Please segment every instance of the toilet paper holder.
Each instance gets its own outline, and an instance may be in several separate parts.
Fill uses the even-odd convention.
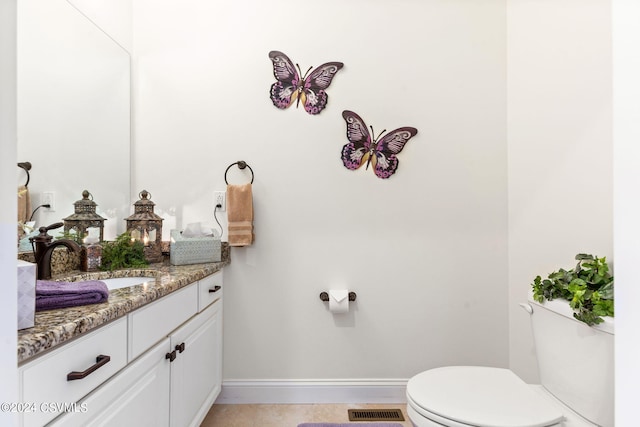
[[[319,296],[320,300],[327,302],[329,301],[329,296],[328,292],[321,292]],[[357,297],[356,293],[354,292],[349,292],[348,295],[348,300],[351,301],[355,301]]]

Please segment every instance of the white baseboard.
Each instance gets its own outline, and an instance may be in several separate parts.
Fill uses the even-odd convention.
[[[345,403],[402,404],[406,403],[406,379],[378,380],[360,380],[231,380],[223,381],[221,393],[215,403],[222,404],[301,404],[324,403]]]

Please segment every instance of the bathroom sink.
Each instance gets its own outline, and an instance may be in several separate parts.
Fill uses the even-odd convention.
[[[120,278],[98,279],[106,284],[109,290],[117,289],[130,286],[139,285],[148,282],[155,282],[156,279],[153,277],[144,277],[124,277]]]

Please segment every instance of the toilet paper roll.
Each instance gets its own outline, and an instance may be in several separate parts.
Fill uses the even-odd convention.
[[[349,300],[348,296],[349,292],[348,290],[329,290],[329,308],[330,312],[335,313],[345,313],[349,311]]]

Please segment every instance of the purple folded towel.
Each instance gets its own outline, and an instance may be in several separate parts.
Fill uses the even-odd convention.
[[[109,291],[105,283],[97,280],[78,282],[62,282],[37,280],[36,284],[36,311],[40,311],[92,304],[95,304],[107,301],[109,296]]]

